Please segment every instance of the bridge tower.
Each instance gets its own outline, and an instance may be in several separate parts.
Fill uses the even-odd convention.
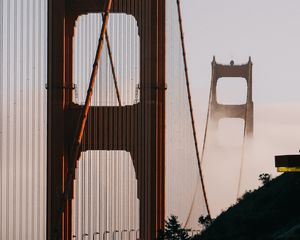
[[[208,120],[211,127],[210,129],[217,129],[219,120],[225,118],[239,118],[245,120],[245,137],[253,137],[253,111],[252,88],[252,62],[250,56],[247,64],[239,65],[235,65],[233,61],[231,61],[230,65],[217,64],[214,56],[212,63],[212,74],[210,95],[209,106],[209,118]],[[237,77],[244,78],[247,83],[247,95],[245,104],[238,104],[232,105],[226,104],[222,104],[217,101],[217,86],[219,78],[228,78]]]
[[[158,230],[163,228],[164,224],[165,199],[164,192],[164,179],[165,157],[164,153],[165,129],[165,0],[114,0],[111,11],[113,13],[123,13],[131,15],[136,19],[139,31],[141,51],[140,64],[140,102],[130,106],[111,107],[107,106],[95,106],[91,107],[88,118],[93,119],[86,128],[84,135],[95,134],[101,136],[97,144],[92,142],[88,148],[81,151],[94,150],[124,150],[130,152],[137,177],[138,187],[138,195],[140,202],[140,239],[147,240],[156,239]],[[62,213],[60,210],[62,195],[67,177],[70,171],[72,146],[74,139],[74,134],[73,130],[78,121],[78,113],[83,107],[72,102],[73,96],[73,59],[74,47],[73,43],[76,21],[80,15],[105,12],[107,1],[103,0],[48,0],[48,64],[47,127],[47,240],[53,240],[56,235],[59,239],[70,240],[72,231],[72,196],[69,196]],[[123,131],[117,132],[117,126],[122,126]],[[127,116],[127,121],[123,122],[124,116]]]

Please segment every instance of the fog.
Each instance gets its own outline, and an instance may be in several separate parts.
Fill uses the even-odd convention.
[[[215,54],[217,63],[229,64],[230,60],[234,60],[236,64],[242,64],[248,62],[248,57],[252,56],[253,66],[254,136],[252,144],[248,144],[244,161],[241,188],[241,194],[247,190],[257,188],[260,184],[257,177],[261,173],[270,173],[274,177],[278,175],[274,165],[274,156],[278,154],[288,154],[297,153],[300,146],[300,106],[299,83],[300,29],[300,2],[295,0],[288,1],[280,0],[250,1],[230,0],[226,1],[218,0],[206,1],[191,0],[183,2],[184,24],[194,109],[195,111],[199,143],[203,144],[203,140],[208,102],[208,97],[211,78],[211,61]],[[207,149],[207,155],[203,165],[204,176],[213,217],[217,215],[236,201],[237,190],[241,151],[241,133],[243,126],[241,121],[228,120],[225,128],[221,126],[216,133],[220,143],[230,143],[235,146],[224,146],[217,149]],[[223,81],[219,91],[222,102],[243,101],[245,94],[245,87],[237,80],[237,84]]]

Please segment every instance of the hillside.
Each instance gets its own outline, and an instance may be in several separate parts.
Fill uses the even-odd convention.
[[[257,190],[250,193],[246,193],[237,205],[231,207],[225,212],[215,219],[213,223],[199,236],[192,238],[198,240],[275,240],[300,239],[300,173],[287,173],[278,177]]]

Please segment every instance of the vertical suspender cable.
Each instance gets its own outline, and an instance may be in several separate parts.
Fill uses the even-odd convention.
[[[119,106],[123,105],[121,103],[121,101],[120,90],[119,90],[117,78],[115,70],[114,62],[113,60],[111,48],[108,32],[106,31],[105,35],[105,39],[107,44],[107,49],[110,63],[111,67],[112,74],[115,87],[115,91],[117,96]]]
[[[97,214],[96,212],[97,222],[96,226],[98,232],[102,233],[103,229],[101,224],[103,223],[102,217],[105,216],[105,212],[102,212],[102,206],[104,206],[105,202],[104,200],[103,202],[104,196],[101,191],[103,186],[104,189],[105,187],[105,175],[106,171],[105,162],[105,155],[103,151],[99,151],[98,153],[97,151],[97,160],[98,164],[96,170],[99,174],[97,174],[97,196],[98,200],[97,205]],[[98,85],[98,87],[97,91],[99,94],[97,98],[97,103],[100,105],[104,104],[103,103],[103,98],[104,94],[103,94],[105,86],[105,81],[102,82],[102,83]],[[103,64],[98,74],[99,78],[104,79],[106,78],[102,77],[104,69]],[[97,117],[99,120],[102,116],[100,112],[98,112]],[[97,139],[100,139],[102,135],[97,132]],[[94,27],[98,28],[99,21],[95,20],[96,26]]]
[[[28,179],[29,180],[28,184],[29,188],[29,203],[31,203],[27,206],[30,208],[30,215],[29,213],[30,225],[29,230],[30,236],[34,236],[34,212],[33,208],[34,202],[34,194],[32,190],[34,190],[34,176],[33,178],[34,172],[34,160],[35,162],[34,155],[34,123],[32,118],[31,117],[33,113],[34,105],[34,93],[33,93],[29,95],[29,110],[28,114],[29,124],[29,133],[28,138],[30,139],[29,142],[29,156],[30,165],[29,163],[30,171],[30,175]],[[30,71],[29,83],[28,81],[29,92],[34,88],[35,74],[33,66],[34,62],[34,56],[35,50],[32,50],[32,48],[34,40],[34,34],[35,28],[33,19],[34,11],[34,7],[33,9],[34,4],[34,0],[31,0],[30,3],[31,14],[29,16],[29,20],[31,27],[31,31],[29,35],[30,40],[29,47],[30,45],[29,73]]]
[[[136,49],[138,45],[135,44],[136,38],[134,21],[132,19],[131,24],[132,24],[130,37],[131,36],[133,37],[130,39],[131,47],[131,64],[132,68],[131,81],[131,88],[133,91],[130,98],[131,102],[127,103],[130,104],[134,104],[135,102],[135,98],[137,78],[135,74],[136,68],[135,63],[136,53]],[[135,180],[135,173],[133,161],[130,154],[128,157],[129,159],[129,164],[132,165],[132,166],[129,173],[129,190],[130,196],[129,201],[131,204],[129,210],[129,217],[131,224],[131,226],[129,230],[134,229],[135,229],[135,223],[134,219],[135,213],[135,207],[136,198],[134,194],[135,193],[134,189],[135,185],[134,178]],[[134,145],[134,136],[133,132],[134,127],[131,121],[130,126],[130,134],[129,138],[133,145]],[[132,115],[133,119],[136,116]]]
[[[9,180],[10,171],[9,167],[10,153],[10,140],[11,142],[10,135],[11,137],[10,131],[11,127],[10,126],[10,90],[10,81],[7,81],[7,117],[6,124],[7,134],[6,155],[6,165],[7,169],[6,174],[6,238],[4,239],[9,239],[9,221],[10,223],[9,204],[10,200],[9,198],[10,190],[9,192],[10,187]],[[10,2],[11,1],[7,2],[7,12],[8,16],[7,23],[7,32],[8,30],[7,37],[7,49],[9,49],[9,51],[11,47],[10,30],[10,16],[11,16],[10,12],[11,6],[10,7]],[[11,62],[10,56],[10,52],[8,52],[7,55],[7,79],[11,80],[10,71]]]
[[[131,40],[132,42],[131,35],[131,27],[132,23],[130,18],[127,24],[127,32],[129,33],[127,39],[127,48],[128,46],[127,53],[127,60],[129,64],[128,75],[126,75],[127,83],[126,99],[126,103],[129,104],[129,102],[131,95],[132,83],[131,79],[132,75],[131,76],[132,63],[131,58],[132,60],[132,55]],[[126,159],[125,161],[127,165],[127,169],[126,174],[127,182],[126,189],[124,189],[126,195],[127,192],[127,196],[125,197],[125,201],[127,201],[127,211],[124,211],[126,218],[124,217],[125,224],[127,221],[127,228],[129,232],[131,228],[132,230],[132,227],[130,219],[130,212],[131,214],[130,207],[130,159],[128,155],[126,153]],[[129,131],[128,129],[126,136],[126,139],[130,139],[131,135],[131,127],[129,127]],[[129,117],[129,112],[126,116],[127,120],[127,126],[130,126],[131,126],[130,122],[128,121]]]
[[[127,164],[126,157],[127,157],[125,153],[124,152],[120,152],[121,157],[120,162],[121,160],[121,168],[122,178],[120,178],[121,187],[120,188],[120,192],[121,196],[120,203],[121,217],[122,215],[121,222],[121,227],[120,225],[121,230],[128,229],[126,225],[128,224],[127,220],[125,224],[125,211],[128,207],[126,199],[126,176],[127,170],[126,166]],[[124,69],[122,81],[122,96],[124,96],[125,103],[128,95],[128,83],[129,79],[128,77],[127,68],[129,65],[128,59],[128,55],[126,55],[128,49],[127,34],[127,18],[123,18],[124,25],[124,29],[123,31],[125,36],[124,38],[123,45],[125,46],[123,52],[122,64],[124,67]],[[123,132],[121,126],[120,127],[120,139],[122,142],[125,136],[127,137],[127,132],[126,132],[124,137]],[[127,115],[123,114],[125,115],[121,115],[124,117],[123,121],[127,127]],[[122,207],[122,202],[126,203]]]
[[[118,230],[119,226],[119,220],[120,222],[119,215],[119,181],[119,152],[117,151],[113,151],[114,167],[113,166],[114,178],[114,229],[112,230]],[[114,137],[112,141],[114,143],[112,144],[117,144],[119,131],[117,123],[117,118],[116,120],[114,113],[112,116],[112,120],[114,124],[114,126],[116,130],[117,137]],[[117,65],[120,65],[120,50],[121,49],[117,48]],[[114,94],[111,94],[111,102],[110,100],[111,105],[117,104],[115,102],[115,98]],[[120,19],[118,15],[118,19],[115,30],[115,34],[117,34],[117,30],[120,23]],[[111,82],[110,86],[111,86],[110,92],[113,93],[114,87],[114,85],[112,81]],[[110,80],[113,80],[111,74],[110,76]],[[117,40],[117,44],[119,48],[119,44]],[[116,233],[116,239],[118,234],[119,233]],[[122,67],[121,70],[122,72]]]
[[[119,194],[119,200],[118,204],[119,212],[119,228],[121,232],[123,228],[123,213],[121,204],[124,202],[122,191],[124,184],[123,178],[125,173],[124,172],[123,166],[124,166],[123,152],[119,151],[117,152],[119,157],[118,174],[119,180],[118,178]],[[126,21],[121,15],[120,18],[122,25],[122,30],[119,32],[122,32],[124,37],[123,38],[123,48],[121,48],[121,56],[120,60],[121,72],[122,80],[121,84],[122,96],[124,96],[124,99],[126,99],[126,95],[124,93],[124,89],[126,90],[125,86],[126,82],[127,79],[125,75],[126,73],[126,67],[128,63],[126,61],[122,62],[125,57],[126,43],[126,37],[124,34],[124,32]],[[121,140],[123,136],[121,133],[121,128],[119,122],[118,123],[118,134],[117,141],[121,141]],[[126,119],[122,119],[123,122],[126,123]]]
[[[41,96],[42,76],[41,67],[37,67],[38,70],[37,75],[37,112],[38,116],[37,121],[37,144],[39,145],[42,141],[42,133],[41,129],[42,125],[42,118],[41,116],[42,112],[41,103],[42,101]],[[37,39],[38,43],[37,42],[38,50],[37,63],[42,63],[42,49],[41,45],[42,25],[42,6],[41,2],[43,1],[39,1],[35,4],[39,5],[37,7],[38,20],[37,23],[37,29],[38,35]],[[37,203],[38,209],[42,209],[40,198],[41,198],[41,168],[42,162],[38,161],[37,164]],[[41,233],[41,231],[43,223],[41,220],[41,211],[37,211],[37,238],[42,238]],[[44,159],[42,153],[42,146],[38,146],[37,149],[37,159]]]
[[[95,225],[95,230],[101,233],[101,225],[100,227],[101,219],[100,210],[103,203],[101,200],[101,195],[100,190],[101,182],[102,184],[101,178],[103,174],[100,171],[102,170],[101,165],[101,164],[103,160],[101,156],[102,155],[100,151],[97,151],[97,157],[96,155],[97,161],[97,163],[95,171],[96,177],[96,184],[95,188],[97,189],[97,197],[95,214],[96,220],[97,218]],[[101,100],[102,92],[100,91],[102,88],[102,84],[100,85],[98,85],[97,96],[97,103],[100,104],[101,104]],[[98,22],[96,16],[95,19],[95,28],[98,29]],[[97,131],[96,140],[100,139],[100,135],[101,136]],[[98,73],[99,79],[103,70],[101,68],[100,71]],[[96,119],[100,119],[100,113],[98,112]],[[104,213],[101,214],[104,215]]]
[[[99,213],[101,217],[101,211],[102,209],[105,211],[104,218],[100,218],[103,219],[104,224],[102,225],[103,227],[103,232],[109,230],[110,220],[109,218],[110,214],[110,207],[109,203],[110,195],[111,191],[109,191],[110,183],[110,175],[111,173],[110,168],[110,164],[108,151],[105,151],[103,154],[105,158],[104,166],[105,166],[104,170],[105,170],[104,178],[103,179],[105,183],[105,187],[104,192],[102,189],[101,193],[103,194],[103,201],[104,209],[101,205],[101,209]],[[108,101],[107,92],[108,94],[107,76],[106,65],[103,69],[101,76],[107,81],[104,81],[104,91],[100,91],[104,94],[103,95],[101,99],[101,103],[107,105]],[[111,26],[114,21],[114,17],[110,22]]]
[[[100,232],[100,229],[98,229],[97,225],[99,218],[98,216],[97,218],[98,206],[100,202],[100,199],[98,199],[98,176],[97,171],[99,164],[99,152],[94,153],[94,154],[96,162],[94,162],[93,174],[94,176],[94,184],[93,188],[95,193],[94,196],[94,205],[93,210],[94,216],[94,220],[93,228],[94,226],[93,232]],[[98,132],[96,132],[94,136],[94,141],[98,146],[98,138],[99,140]],[[100,94],[98,90],[99,90],[99,86],[98,89],[96,92],[96,103],[99,104],[99,96]],[[94,25],[93,29],[96,29],[97,25],[97,20],[98,19],[94,18]],[[98,76],[100,76],[100,74],[101,68],[98,72]],[[95,122],[97,118],[95,114],[94,119]]]
[[[104,156],[102,152],[98,152],[97,160],[97,166],[96,171],[100,173],[101,174],[97,174],[97,196],[98,198],[96,215],[98,220],[96,227],[98,228],[98,232],[102,233],[104,231],[101,224],[102,222],[102,217],[105,216],[105,211],[104,213],[103,211],[101,215],[102,206],[105,204],[103,200],[104,193],[103,195],[101,191],[102,189],[102,185],[104,188],[104,181],[102,181],[104,175],[105,178],[105,176],[106,170],[105,163],[104,165],[105,159],[101,157]],[[102,96],[103,98],[102,89],[103,89],[105,85],[101,84],[98,88],[97,92],[99,92],[99,94],[97,102],[102,105]],[[98,74],[99,78],[106,79],[101,77],[103,73],[103,64],[102,67],[99,72]],[[96,29],[98,25],[98,20],[94,20],[96,21]],[[97,116],[100,119],[101,116],[99,112]],[[100,138],[100,135],[97,135],[97,138]]]
[[[192,102],[191,96],[189,79],[188,72],[187,63],[185,46],[183,30],[183,26],[182,22],[181,11],[180,0],[177,0],[178,14],[178,18],[180,27],[181,43],[183,54],[184,65],[185,71],[186,84],[187,86],[188,96],[190,109],[190,113],[193,131],[194,141],[196,152],[198,164],[200,178],[205,201],[206,209],[209,215],[210,215],[210,211],[209,207],[205,188],[203,178],[200,160],[198,146],[196,132],[193,113]]]
[[[85,162],[87,169],[87,177],[85,181],[87,182],[87,207],[86,211],[87,215],[87,227],[86,232],[88,235],[91,231],[90,232],[91,224],[91,177],[91,152],[89,151],[87,151],[85,155],[86,155],[86,158]],[[92,21],[90,16],[88,19],[87,17],[87,40],[91,35],[91,25]],[[90,129],[85,129],[88,131],[85,131],[87,135],[87,143],[88,149],[90,149],[91,141]],[[92,53],[92,44],[87,44],[87,49],[88,59],[87,63],[87,65],[91,58],[91,54],[88,54],[88,53]],[[86,120],[90,122],[91,118],[89,118]],[[100,62],[101,60],[101,55],[99,60]],[[97,77],[98,76],[95,76],[95,80]],[[91,97],[91,101],[92,103],[92,99]]]
[[[16,190],[17,166],[17,153],[16,149],[14,149],[13,154],[13,165],[12,170],[13,168],[12,179],[13,183],[12,186],[13,190],[12,201],[12,223],[13,229],[12,238],[15,239],[16,237]],[[17,83],[18,75],[17,77],[18,70],[13,71],[13,122],[13,148],[16,148],[17,144],[16,145],[17,137],[17,105],[17,96],[18,90]],[[17,42],[18,37],[17,34],[17,23],[18,25],[17,18],[17,11],[18,7],[17,2],[16,0],[14,2],[14,37],[13,35],[14,41],[13,39],[14,48],[13,53],[14,53],[13,57],[15,61],[18,59],[17,56],[18,51]],[[19,67],[17,66],[14,67],[17,68]]]
[[[131,220],[131,216],[133,213],[133,212],[131,208],[133,199],[131,199],[131,171],[130,166],[131,160],[129,156],[127,154],[127,163],[128,167],[127,178],[127,188],[126,190],[128,194],[128,199],[127,197],[128,204],[127,217],[128,227],[128,231],[130,231],[130,229],[133,229],[132,221]],[[133,88],[132,87],[133,83],[132,82],[132,72],[133,66],[132,61],[133,57],[132,46],[133,39],[132,38],[132,30],[131,32],[132,26],[132,22],[130,18],[129,29],[129,52],[128,56],[130,56],[130,74],[128,78],[129,82],[129,90],[135,89]],[[127,139],[131,139],[131,134],[132,130],[131,127],[131,123],[129,122],[130,125],[128,134]],[[127,104],[131,104],[130,101],[132,98],[132,93],[134,93],[134,91],[128,95]],[[129,113],[128,114],[130,117]]]
[[[82,154],[82,158],[79,162],[79,168],[81,172],[81,190],[80,194],[81,204],[81,214],[80,219],[81,223],[81,227],[78,238],[79,237],[83,234],[85,227],[84,222],[85,224],[85,214],[84,216],[85,210],[85,198],[84,200],[85,192],[85,185],[84,187],[85,180],[84,182],[85,176],[85,169],[84,160],[85,154]],[[86,44],[85,42],[86,30],[84,23],[82,23],[82,29],[83,27],[82,36],[82,43],[80,46],[81,58],[81,62],[80,66],[85,66],[82,72],[81,73],[81,86],[82,86],[80,94],[80,104],[83,104],[82,99],[84,93],[83,89],[85,89],[85,77],[86,79],[85,73],[86,67],[84,64],[86,60],[85,50]],[[83,149],[85,146],[85,142],[83,142],[82,145]]]
[[[32,190],[31,207],[32,214],[31,219],[32,219],[31,232],[32,236],[36,236],[35,235],[36,226],[35,228],[36,216],[36,196],[35,198],[36,190],[36,186],[35,188],[36,180],[36,151],[35,147],[36,139],[36,118],[32,116],[31,122],[32,126],[31,127],[31,133],[32,137],[31,144],[31,148],[32,152],[31,157],[32,164],[31,189]],[[39,21],[35,21],[36,17],[36,5],[34,1],[32,1],[32,13],[31,17],[32,25],[32,40],[31,44],[32,54],[31,64],[32,70],[32,81],[31,79],[32,84],[31,88],[33,89],[33,93],[31,96],[31,101],[32,115],[37,113],[36,112],[36,79],[37,81],[36,72],[36,31],[36,23]]]
[[[136,97],[137,90],[137,84],[136,67],[135,63],[136,55],[136,47],[137,49],[136,36],[135,27],[133,24],[136,22],[132,21],[132,25],[133,27],[131,36],[133,36],[133,39],[131,39],[131,44],[132,52],[131,50],[132,60],[132,80],[131,78],[132,85],[132,89],[134,89],[134,91],[131,95],[132,103],[129,104],[133,104],[137,101]],[[129,209],[130,213],[130,217],[132,229],[135,229],[135,205],[136,199],[134,196],[135,190],[134,186],[135,172],[134,167],[133,160],[130,155],[129,159],[132,163],[133,169],[130,173],[130,196],[131,208]],[[134,131],[133,132],[134,127],[132,123],[131,122],[130,140],[133,144],[134,147]],[[132,118],[135,118],[134,114]],[[133,147],[133,153],[135,150]]]
[[[107,156],[109,164],[110,170],[110,177],[108,182],[109,184],[108,191],[110,192],[109,197],[109,206],[110,212],[108,215],[110,219],[109,224],[109,230],[112,234],[113,230],[115,216],[114,215],[114,199],[115,201],[114,192],[114,171],[115,161],[111,161],[113,156],[114,156],[114,152],[112,151],[107,151]],[[106,81],[107,87],[107,105],[111,105],[111,94],[110,77],[110,73],[108,70],[108,65],[106,69],[107,83]],[[112,122],[113,121],[112,116],[111,114],[106,114],[108,115],[103,118],[107,118],[108,122]],[[107,142],[111,143],[112,141],[109,135],[109,131],[108,130]],[[115,31],[115,23],[114,26],[113,31]]]
[[[24,202],[23,193],[23,161],[23,157],[24,153],[23,146],[24,139],[23,138],[24,134],[22,133],[24,132],[23,123],[24,99],[24,85],[23,80],[25,75],[24,72],[24,52],[25,50],[24,43],[23,39],[20,38],[20,104],[20,120],[18,128],[19,128],[20,134],[20,154],[19,152],[20,160],[20,175],[19,184],[20,188],[19,207],[19,222],[17,223],[19,226],[20,231],[19,234],[22,235],[23,231],[23,200]],[[24,5],[24,1],[21,1],[21,5],[20,8],[21,12],[20,17],[20,36],[24,36]]]
[[[85,154],[82,155],[82,160],[79,162],[82,175],[81,182],[81,196],[80,194],[81,200],[81,229],[80,236],[77,237],[79,237],[84,233],[85,227],[85,167],[84,160]],[[84,62],[86,62],[85,46],[86,47],[87,46],[86,41],[86,27],[84,23],[82,23],[82,27],[83,29],[82,34],[82,38],[81,53],[82,61],[80,66],[84,66]],[[83,89],[85,89],[85,77],[86,66],[82,72],[81,84],[82,88],[80,101],[81,100],[82,102],[82,98],[84,93]],[[83,141],[82,146],[85,147],[85,142],[84,143]]]
[[[121,192],[122,188],[122,178],[123,174],[122,169],[122,162],[121,160],[122,154],[120,151],[116,151],[118,164],[117,167],[117,199],[118,219],[117,229],[119,229],[119,231],[122,231],[121,227],[122,221],[122,215],[121,206],[122,196]],[[121,45],[125,42],[123,37],[123,39],[122,43],[119,43],[120,47],[120,51],[119,66],[121,67],[121,71],[120,72],[121,76],[124,76],[124,68],[126,64],[122,62],[123,56],[123,49]],[[118,143],[122,136],[120,130],[120,128],[118,120],[116,118],[117,130],[117,134],[116,143]],[[122,34],[123,30],[123,22],[124,22],[122,17],[120,14],[119,19],[120,31]],[[120,83],[122,87],[121,89],[123,90],[123,78],[121,83]],[[124,119],[121,120],[124,122]]]
[[[46,76],[47,72],[46,70],[45,72],[46,66],[47,47],[43,47],[43,78],[44,82],[42,83],[46,84],[47,78]],[[47,21],[46,22],[46,17],[43,17],[43,23],[42,27],[43,31],[43,43],[42,45],[44,46],[47,38],[47,29],[46,25]],[[43,179],[43,190],[46,189],[46,161],[44,161],[43,164],[42,169],[43,169],[42,173]],[[43,110],[43,139],[46,139],[46,112],[47,111]],[[48,3],[44,0],[43,3],[42,10],[43,8],[42,15],[43,16],[47,16],[47,9],[46,4]],[[46,195],[44,191],[44,190],[43,191],[43,209],[46,209]],[[43,229],[43,238],[46,231],[46,222],[45,217],[44,217],[42,229]],[[46,101],[47,103],[46,97],[46,93],[44,93],[43,96],[43,109],[46,109]],[[44,144],[43,149],[43,156],[45,160],[46,158],[46,144]]]
[[[114,178],[113,182],[114,194],[114,207],[113,205],[114,211],[114,227],[113,229],[114,231],[118,229],[119,218],[118,215],[118,200],[119,202],[118,193],[119,184],[118,181],[118,170],[119,164],[118,153],[117,151],[113,151],[113,155],[114,163],[113,168]],[[120,55],[119,44],[117,40],[117,47],[118,45],[117,52],[117,65],[120,65]],[[118,133],[118,129],[117,122],[113,114],[112,116],[112,121],[114,125],[117,130],[117,135]],[[120,19],[118,15],[115,30],[115,35],[116,35],[118,27]],[[112,93],[110,97],[110,104],[113,105],[115,97]],[[113,92],[113,84],[110,84],[110,91],[111,93]],[[117,141],[117,137],[112,139],[114,145]],[[111,75],[110,78],[111,80]]]
[[[109,180],[110,186],[107,191],[110,191],[110,215],[109,213],[110,221],[109,226],[111,234],[115,229],[116,231],[117,213],[117,208],[116,204],[117,198],[117,194],[116,189],[117,191],[116,174],[116,167],[118,163],[118,159],[116,157],[117,155],[115,151],[109,151],[108,154],[108,159],[110,162],[110,178]],[[111,73],[109,70],[109,66],[107,63],[107,69],[106,67],[107,75],[107,83],[106,83],[108,87],[107,98],[107,105],[109,105],[110,106],[114,104],[113,83],[111,80]],[[115,126],[116,122],[115,121],[114,116],[115,115],[110,112],[103,118],[107,118],[108,122],[109,122]],[[111,133],[111,128],[109,128],[107,143],[108,141],[110,144],[114,144],[115,138],[111,138],[112,134]],[[115,36],[116,31],[117,33],[116,27],[118,23],[118,16],[116,16],[116,18],[114,22],[112,32],[113,36]],[[115,52],[117,52],[116,58],[116,62],[118,66],[119,55],[118,57],[118,49],[117,46]],[[106,59],[107,61],[108,64],[108,55]],[[115,40],[113,44],[116,44]]]
[[[75,181],[76,185],[75,186],[75,197],[74,202],[75,200],[74,209],[75,207],[74,215],[75,219],[74,220],[74,227],[73,234],[71,235],[78,236],[79,232],[79,216],[80,212],[79,205],[80,201],[79,200],[79,196],[80,186],[79,186],[81,174],[80,173],[80,168],[77,168],[76,171],[75,176],[76,174]],[[80,62],[79,54],[80,50],[78,48],[78,42],[80,42],[81,36],[81,35],[77,33],[78,35],[78,37],[74,38],[74,46],[76,46],[74,54],[75,58],[74,64],[75,72],[75,76],[79,76],[80,73],[78,72],[79,60]],[[76,84],[75,91],[75,99],[72,101],[77,102],[77,96],[79,89],[79,82],[75,80]],[[79,22],[78,24],[78,29],[79,27]]]
[[[2,233],[3,233],[2,225],[3,221],[3,215],[2,206],[3,198],[2,200],[3,193],[2,195],[3,188],[2,183],[3,185],[3,163],[4,159],[3,152],[3,92],[4,94],[3,87],[3,35],[4,37],[3,30],[3,24],[4,20],[3,13],[3,0],[0,0],[0,237],[3,237]]]
[[[121,174],[120,167],[121,169],[120,160],[120,156],[119,151],[114,151],[115,153],[116,164],[115,168],[116,178],[116,183],[115,181],[116,187],[116,225],[115,230],[121,230],[120,227],[120,221],[121,223],[120,214],[120,197],[121,199],[120,192],[120,182]],[[114,138],[115,144],[117,144],[120,137],[120,134],[118,122],[116,118],[114,118],[115,126],[115,127],[117,131],[117,136],[118,137]],[[119,48],[118,50],[119,56],[118,61],[118,65],[121,66],[120,72],[122,76],[123,71],[123,67],[121,63],[122,55],[122,48]],[[118,16],[119,27],[119,31],[122,32],[122,21],[120,16]],[[115,97],[113,97],[113,102],[111,103],[115,104]],[[120,46],[120,42],[118,42],[119,47]]]
[[[96,185],[97,179],[96,170],[98,165],[98,161],[97,154],[99,153],[92,153],[92,162],[91,164],[92,168],[91,170],[92,174],[91,178],[92,180],[91,188],[92,190],[92,207],[91,205],[92,213],[92,219],[91,230],[92,228],[91,234],[92,234],[97,231],[96,227],[97,223],[97,217],[96,219],[97,209],[97,203],[96,205],[97,199],[97,183]],[[92,30],[94,31],[96,28],[96,19],[93,15],[92,20]],[[95,103],[98,104],[98,92],[96,87],[95,90],[95,96],[94,94]],[[92,138],[93,143],[97,145],[97,133],[96,131],[93,135],[93,140]],[[94,114],[93,121],[96,122],[96,117]],[[97,74],[99,77],[99,73],[101,70],[101,68],[100,68]],[[93,159],[94,158],[95,156],[95,159]]]
[[[111,187],[111,175],[112,177],[111,166],[112,164],[109,158],[110,158],[110,155],[108,151],[105,151],[105,155],[106,163],[105,161],[106,167],[106,179],[105,177],[106,184],[106,188],[105,197],[106,195],[105,202],[105,207],[106,211],[105,220],[106,224],[105,225],[105,230],[106,230],[110,231],[111,221],[111,213],[112,215],[111,208],[111,204],[112,202],[110,201],[112,192]],[[102,75],[104,76],[104,79],[106,79],[105,84],[105,92],[103,101],[107,106],[109,102],[109,97],[108,92],[109,94],[108,78],[109,76],[108,75],[107,66],[105,66],[105,70]],[[114,23],[114,19],[113,17],[111,22]],[[107,117],[109,121],[109,116],[107,116]],[[109,141],[109,139],[106,140]]]
[[[26,144],[25,148],[26,152],[26,159],[25,164],[26,168],[25,173],[26,175],[25,186],[26,200],[25,198],[26,206],[29,206],[30,201],[29,200],[29,190],[28,186],[29,182],[29,163],[30,159],[29,152],[29,120],[29,108],[30,104],[29,97],[30,96],[29,91],[30,93],[29,82],[30,75],[29,66],[29,61],[27,58],[26,65],[26,82],[25,80],[26,86],[26,106],[25,110],[26,118],[26,131],[25,135],[26,139]],[[26,43],[26,55],[28,59],[30,54],[29,48],[30,50],[30,41],[29,36],[31,27],[30,20],[30,13],[31,13],[30,9],[29,2],[27,2],[26,11],[26,25],[27,29],[26,34],[27,34]],[[25,239],[28,240],[30,239],[29,225],[30,219],[29,213],[29,209],[30,208],[26,207],[25,218],[26,218],[25,223]]]
[[[142,68],[144,68],[140,65],[142,56],[142,50],[141,45],[142,47],[141,39],[140,37],[139,42],[140,46],[138,50],[138,58],[136,61],[136,65],[138,70],[139,70],[136,75],[140,77],[139,86],[139,101],[141,105],[142,103],[142,90],[143,92],[142,88],[143,88],[141,79],[143,78],[142,74]],[[140,209],[141,204],[141,200],[137,200],[136,203],[135,207],[136,209],[136,224],[139,228],[140,226],[140,213],[141,207]],[[137,144],[136,147],[136,153],[138,158],[136,159],[140,159],[141,155],[141,151],[139,146]],[[142,110],[141,112],[137,111],[136,113],[136,117],[138,121],[142,120]],[[142,140],[139,136],[138,132],[139,130],[139,126],[140,125],[136,126],[137,142]],[[141,165],[138,161],[137,163],[137,169],[140,170],[140,165]],[[138,184],[139,184],[137,180],[136,190],[139,191]],[[141,15],[140,18],[142,18]],[[136,31],[139,32],[139,30]]]
[[[97,229],[97,215],[98,203],[97,198],[98,200],[97,175],[97,169],[99,161],[99,157],[98,156],[99,152],[92,152],[92,174],[93,178],[92,185],[93,198],[92,207],[92,213],[93,217],[92,226],[93,226],[92,230],[92,234],[95,232],[99,231],[99,229]],[[96,131],[93,135],[93,143],[98,146],[98,134]],[[96,90],[95,95],[95,102],[98,106],[99,104],[98,97],[99,93],[99,86]],[[93,19],[93,30],[98,29],[96,28],[97,24],[97,19],[94,15]],[[96,122],[97,118],[95,113],[93,121]],[[100,68],[97,74],[98,78],[99,78],[101,67]]]
[[[88,222],[88,192],[87,194],[88,189],[87,187],[88,183],[87,178],[88,180],[88,170],[87,166],[88,158],[88,154],[89,153],[85,152],[81,155],[83,156],[82,161],[81,160],[83,166],[84,172],[84,177],[83,181],[84,191],[83,195],[84,203],[84,216],[83,220],[84,224],[84,228],[82,230],[82,237],[86,232],[87,234]],[[84,22],[85,28],[85,42],[84,47],[85,59],[86,61],[84,62],[86,67],[85,68],[85,69],[86,74],[89,70],[89,48],[90,44],[86,44],[88,43],[88,24],[89,26],[88,20]],[[83,131],[82,135],[82,139],[87,139],[87,131]],[[88,147],[88,142],[85,141],[81,143],[85,148]],[[84,89],[88,88],[86,85],[90,84],[84,79],[83,78],[84,84],[85,82]],[[72,157],[72,159],[76,159],[74,158]]]

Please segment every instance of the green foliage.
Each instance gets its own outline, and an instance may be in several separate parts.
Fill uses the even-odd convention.
[[[164,230],[159,232],[159,235],[158,240],[189,240],[190,238],[188,234],[188,230],[184,229],[178,221],[178,219],[176,216],[172,215],[171,215],[167,221],[165,223],[165,228]]]
[[[271,181],[272,179],[271,175],[267,173],[264,173],[260,174],[258,179],[262,182],[263,185],[265,185]]]

